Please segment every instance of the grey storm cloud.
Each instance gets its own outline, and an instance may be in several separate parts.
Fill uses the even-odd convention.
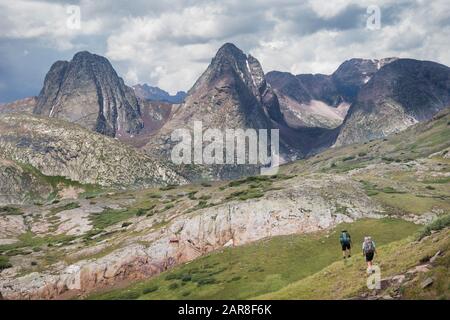
[[[55,60],[69,60],[77,51],[86,50],[106,56],[129,85],[146,82],[172,92],[189,89],[206,67],[218,48],[225,42],[232,42],[242,49],[258,58],[266,71],[279,70],[297,73],[331,73],[343,61],[353,57],[372,58],[395,56],[437,61],[449,65],[450,57],[447,43],[450,36],[450,2],[446,0],[427,1],[419,0],[376,0],[368,2],[353,0],[319,1],[313,0],[266,0],[252,1],[230,0],[221,1],[191,0],[173,0],[169,1],[127,0],[109,1],[103,0],[51,1],[4,0],[0,4],[0,103],[38,94],[46,72]],[[377,5],[381,11],[381,28],[377,30],[367,30],[366,25],[368,5]],[[69,5],[79,6],[81,14],[80,28],[75,30],[67,28],[68,10]]]

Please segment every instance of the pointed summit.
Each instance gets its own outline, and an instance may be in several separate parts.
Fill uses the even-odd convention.
[[[80,124],[85,127],[110,136],[118,136],[138,133],[142,128],[142,122],[139,105],[132,89],[126,86],[123,80],[119,77],[110,63],[106,58],[86,51],[82,51],[75,54],[71,61],[58,61],[54,63],[45,78],[44,86],[39,95],[34,113],[62,119]]]
[[[169,144],[171,131],[180,127],[191,129],[194,121],[202,121],[203,129],[213,128],[218,129],[271,129],[284,121],[280,111],[277,97],[266,83],[264,73],[260,64],[256,58],[248,55],[231,43],[226,43],[218,51],[205,71],[190,90],[184,102],[178,109],[174,115],[154,137],[145,148],[152,153],[156,151],[167,157],[170,155],[171,146]],[[231,172],[225,167],[218,166],[209,173],[214,177],[228,178],[239,176],[243,174],[256,174],[258,168],[248,168]]]
[[[198,111],[198,105],[203,105],[207,108],[211,104],[216,106],[215,110],[223,109],[225,102],[231,99],[238,99],[234,106],[240,108],[239,112],[237,113],[243,122],[251,127],[266,128],[270,125],[271,120],[279,121],[283,121],[281,113],[279,109],[278,100],[266,82],[263,70],[258,60],[251,55],[247,55],[232,43],[227,43],[220,47],[215,56],[208,67],[189,92],[185,105],[188,107],[192,104],[196,106],[195,110]],[[223,97],[223,101],[218,101],[216,97]],[[206,97],[210,97],[211,103],[205,100]]]
[[[226,43],[222,45],[217,52],[216,57],[222,55],[232,55],[234,56],[245,55],[242,50],[241,50],[236,46],[232,43]]]

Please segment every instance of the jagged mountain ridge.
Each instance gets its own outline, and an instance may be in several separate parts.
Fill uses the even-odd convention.
[[[150,141],[144,148],[149,152],[156,152],[166,158],[168,158],[173,145],[170,141],[170,134],[176,129],[181,128],[192,129],[193,121],[202,121],[204,129],[208,128],[227,129],[245,129],[249,128],[258,129],[280,129],[280,152],[284,161],[290,161],[295,158],[302,157],[332,145],[336,139],[337,131],[333,128],[293,128],[282,114],[277,95],[266,80],[263,70],[258,60],[251,55],[247,55],[234,45],[228,43],[221,47],[206,70],[189,91],[184,103],[173,113],[170,119],[160,130],[150,137]],[[236,177],[241,175],[258,173],[258,167],[246,168],[215,166],[212,173],[206,175],[211,178]]]

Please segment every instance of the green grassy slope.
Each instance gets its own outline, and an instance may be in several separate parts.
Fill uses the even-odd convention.
[[[338,237],[341,228],[346,228],[351,233],[355,243],[355,253],[359,253],[360,242],[364,235],[370,234],[376,239],[379,245],[387,244],[404,238],[414,233],[419,227],[411,223],[396,219],[385,219],[379,220],[365,219],[349,224],[338,225],[336,229],[312,234],[283,236],[276,237],[240,247],[224,249],[223,251],[214,253],[168,271],[150,280],[139,283],[126,288],[121,288],[106,293],[91,295],[90,299],[246,299],[254,296],[279,290],[291,283],[307,277],[321,270],[336,261],[342,260]]]
[[[312,173],[322,173],[346,175],[350,174],[353,179],[361,183],[367,194],[384,206],[387,213],[398,215],[409,214],[419,214],[432,211],[437,214],[450,213],[450,159],[447,155],[450,151],[450,109],[445,109],[429,122],[417,124],[404,131],[381,140],[375,140],[367,143],[329,149],[309,159],[301,160],[283,167],[282,172],[286,174],[308,175]]]
[[[303,172],[308,173],[312,172],[345,173],[356,168],[362,168],[372,164],[387,164],[404,163],[421,158],[425,158],[436,153],[441,152],[441,154],[434,157],[448,165],[450,162],[449,158],[443,160],[441,156],[449,152],[450,144],[450,108],[442,111],[431,120],[427,122],[415,125],[399,133],[387,137],[381,140],[375,140],[361,144],[356,144],[343,147],[331,148],[313,157],[295,162],[294,164],[289,164],[285,166],[283,171],[290,172]]]
[[[421,274],[409,285],[403,288],[402,298],[411,299],[450,299],[449,283],[450,247],[449,230],[447,229],[417,244],[412,237],[378,247],[379,254],[374,263],[380,267],[382,278],[405,273],[413,267],[427,260],[440,250],[445,254],[437,259],[437,266],[428,272]],[[340,299],[354,297],[361,293],[369,291],[366,284],[367,278],[363,257],[359,254],[345,262],[335,262],[322,270],[308,277],[295,282],[276,292],[254,297],[258,299]],[[430,276],[434,279],[435,284],[431,290],[421,288],[421,281]]]

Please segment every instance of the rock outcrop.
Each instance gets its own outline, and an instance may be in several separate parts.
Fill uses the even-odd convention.
[[[3,159],[0,158],[0,205],[11,204],[23,204],[31,200],[42,198],[44,199],[48,197],[53,190],[50,184],[29,170],[12,161]]]
[[[47,176],[62,176],[78,182],[120,187],[147,186],[184,183],[185,179],[181,177],[168,166],[136,150],[121,143],[115,139],[96,133],[66,121],[23,114],[0,115],[0,152],[2,156],[34,167]]]

